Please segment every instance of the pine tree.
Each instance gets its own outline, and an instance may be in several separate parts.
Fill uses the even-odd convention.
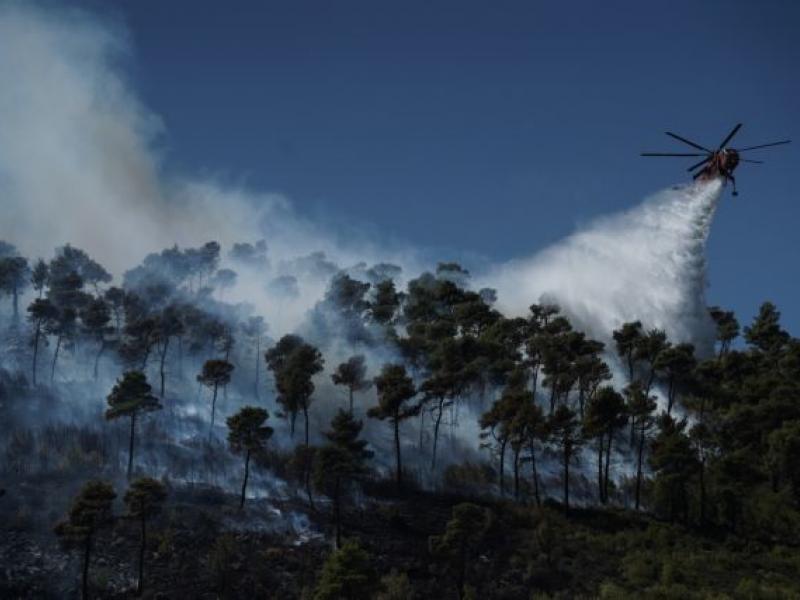
[[[225,360],[217,359],[209,359],[204,363],[200,374],[197,375],[197,381],[201,383],[212,390],[212,401],[211,420],[209,432],[209,438],[212,436],[215,420],[216,404],[218,392],[220,386],[225,386],[230,382],[232,373],[234,369],[234,365]]]
[[[141,595],[144,588],[144,569],[147,540],[147,521],[159,514],[167,494],[164,485],[155,479],[145,477],[134,480],[125,494],[124,501],[127,508],[127,518],[139,521],[140,529],[140,543],[138,563],[137,595]]]
[[[429,550],[432,556],[440,566],[444,575],[452,579],[459,599],[464,598],[465,589],[469,582],[471,568],[494,521],[494,515],[490,510],[471,503],[462,503],[453,507],[451,518],[448,522],[443,534],[429,538]]]
[[[366,449],[367,442],[358,438],[363,426],[362,422],[356,420],[347,412],[339,410],[331,423],[331,429],[324,434],[329,442],[319,450],[315,461],[314,474],[314,484],[330,495],[333,501],[336,548],[341,547],[341,501],[349,485],[365,472],[365,461],[373,456],[372,452]]]
[[[103,528],[108,526],[113,520],[112,505],[116,495],[111,484],[103,481],[88,481],[74,500],[66,520],[59,523],[55,528],[55,533],[67,547],[80,547],[83,551],[82,574],[82,600],[89,600],[89,585],[88,576],[92,549],[96,534]]]
[[[377,576],[371,564],[371,556],[355,541],[347,541],[327,558],[323,567],[321,576],[314,592],[313,600],[372,600],[378,586]]]
[[[579,424],[576,413],[566,406],[560,405],[549,419],[549,430],[551,434],[551,438],[560,450],[562,458],[563,475],[563,502],[565,511],[569,512],[569,465],[574,461],[579,449],[583,442],[579,428]]]
[[[418,414],[420,410],[420,405],[410,405],[406,403],[416,395],[416,390],[412,380],[407,375],[405,368],[401,365],[386,364],[383,368],[381,374],[374,379],[378,397],[378,405],[369,409],[367,416],[381,420],[389,420],[393,427],[396,465],[396,481],[399,492],[402,488],[402,469],[400,435],[400,423]]]
[[[268,412],[264,409],[249,406],[245,406],[237,413],[227,419],[228,433],[228,442],[231,449],[234,453],[245,455],[244,475],[241,492],[239,509],[243,508],[246,496],[246,491],[249,475],[250,462],[252,454],[262,451],[265,447],[266,443],[273,433],[273,429],[265,424],[269,416]]]
[[[351,414],[353,413],[354,393],[369,389],[372,383],[365,379],[366,373],[365,357],[362,355],[355,355],[339,365],[336,370],[330,377],[335,385],[341,385],[347,388],[349,393],[349,410]]]
[[[146,378],[145,374],[140,371],[128,371],[117,381],[107,399],[109,407],[105,414],[106,419],[111,420],[122,417],[130,417],[130,430],[127,475],[129,480],[131,476],[134,456],[134,444],[136,419],[138,415],[163,408],[157,398],[150,393],[152,389]]]

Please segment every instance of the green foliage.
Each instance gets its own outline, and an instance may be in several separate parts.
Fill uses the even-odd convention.
[[[416,596],[414,589],[408,577],[405,573],[399,573],[395,568],[390,573],[384,576],[380,580],[381,591],[376,595],[376,600],[414,600]]]
[[[245,406],[226,420],[228,428],[228,442],[232,451],[238,454],[256,452],[262,449],[273,433],[273,429],[265,424],[269,416],[268,412],[264,409],[250,406]]]
[[[314,593],[313,600],[372,600],[378,587],[378,580],[371,564],[371,556],[355,541],[347,541],[340,549],[336,550],[329,556],[324,565]]]
[[[146,518],[150,518],[160,513],[163,503],[166,498],[167,494],[165,487],[160,481],[147,477],[143,477],[133,481],[124,496],[124,502],[127,508],[127,516],[139,519]]]
[[[281,338],[276,346],[266,352],[265,357],[268,366],[273,372],[278,393],[277,401],[284,410],[283,415],[290,419],[291,432],[294,436],[295,423],[297,414],[302,411],[305,418],[305,444],[309,444],[308,417],[308,410],[315,387],[312,381],[313,376],[322,370],[324,362],[318,349],[307,343],[299,336],[287,335]]]
[[[145,374],[140,371],[128,371],[123,374],[122,378],[117,381],[107,399],[109,407],[106,412],[106,419],[114,419],[127,416],[131,417],[141,413],[162,409],[158,399],[151,392],[152,388],[147,381]]]
[[[471,575],[474,570],[474,562],[477,554],[494,521],[494,516],[490,510],[470,503],[462,503],[453,507],[452,516],[447,523],[444,534],[429,537],[429,551],[443,574],[452,581],[460,598],[470,583]]]
[[[109,525],[112,520],[112,504],[116,496],[111,484],[103,481],[93,480],[85,484],[78,495],[74,500],[67,519],[59,523],[55,529],[56,534],[66,543],[84,543],[90,538],[101,528]]]

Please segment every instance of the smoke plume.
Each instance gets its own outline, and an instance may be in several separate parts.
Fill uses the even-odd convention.
[[[130,51],[125,30],[79,11],[44,10],[15,3],[0,4],[0,193],[3,209],[0,237],[14,243],[24,255],[50,257],[53,247],[72,242],[100,259],[118,278],[147,254],[172,245],[199,245],[214,238],[228,249],[233,242],[266,239],[269,247],[269,268],[237,268],[241,276],[225,300],[246,300],[268,319],[273,336],[296,328],[323,293],[331,274],[297,258],[321,250],[314,262],[348,268],[360,262],[392,262],[403,267],[406,278],[420,272],[419,252],[364,239],[344,242],[329,227],[298,216],[286,198],[223,184],[218,181],[165,172],[158,153],[162,121],[141,103],[123,73]],[[705,341],[711,330],[704,304],[705,269],[704,246],[722,183],[713,182],[663,191],[627,213],[602,219],[546,251],[491,269],[480,283],[498,289],[499,307],[510,314],[523,314],[532,302],[557,302],[578,327],[603,340],[623,321],[639,319],[648,327],[664,328],[672,340]],[[265,282],[286,276],[297,279],[299,294],[288,299]]]
[[[513,261],[496,269],[487,276],[485,283],[499,289],[499,307],[510,314],[523,314],[533,301],[558,304],[577,327],[597,338],[607,340],[612,331],[626,321],[641,320],[646,327],[664,329],[671,340],[693,342],[706,349],[713,340],[713,325],[707,313],[704,295],[706,284],[705,245],[722,187],[720,179],[662,191],[628,212],[603,218],[531,258]]]

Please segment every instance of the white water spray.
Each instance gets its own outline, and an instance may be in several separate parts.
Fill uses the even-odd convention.
[[[721,179],[661,191],[630,211],[600,219],[557,244],[527,259],[511,261],[490,273],[485,283],[498,289],[500,309],[509,314],[523,315],[533,301],[558,304],[576,327],[599,339],[608,341],[611,331],[626,321],[640,320],[646,328],[664,328],[672,341],[693,341],[702,351],[713,339],[713,325],[707,313],[704,294],[706,283],[705,247],[714,213],[723,188]]]

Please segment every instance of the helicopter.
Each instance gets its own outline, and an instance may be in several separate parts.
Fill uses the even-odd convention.
[[[693,180],[709,180],[714,178],[721,177],[726,181],[731,181],[733,188],[732,196],[737,196],[736,183],[733,173],[740,162],[762,164],[763,161],[749,159],[741,157],[741,153],[768,147],[788,144],[792,140],[785,140],[741,148],[732,148],[727,145],[743,125],[739,123],[732,129],[715,150],[710,149],[690,140],[671,132],[664,132],[669,136],[702,152],[703,153],[667,153],[645,152],[640,156],[657,157],[703,157],[701,160],[687,169],[690,173],[696,171],[693,176]]]

